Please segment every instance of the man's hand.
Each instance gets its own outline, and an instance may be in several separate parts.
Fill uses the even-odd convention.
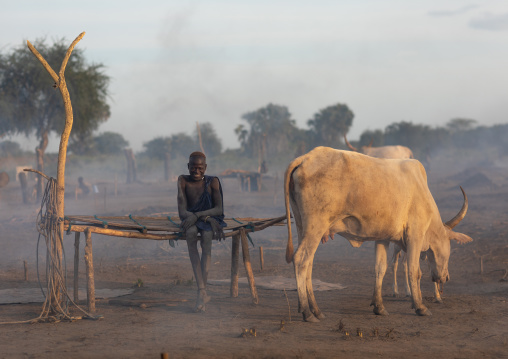
[[[186,231],[193,225],[197,222],[198,218],[193,212],[192,215],[188,216],[181,224],[180,227],[185,231]]]
[[[217,239],[220,241],[224,239],[225,239],[225,235],[223,231],[223,228],[214,218],[210,217],[207,220],[207,222],[211,224],[213,235],[213,239]]]

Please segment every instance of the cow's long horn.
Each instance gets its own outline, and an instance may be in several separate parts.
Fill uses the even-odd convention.
[[[463,194],[464,198],[464,202],[462,207],[458,214],[453,218],[444,224],[447,226],[451,229],[452,229],[465,217],[468,207],[468,201],[467,196],[463,188],[460,185],[460,188]]]
[[[351,145],[348,141],[345,134],[344,135],[344,139],[346,144],[352,151],[359,152],[356,148]]]

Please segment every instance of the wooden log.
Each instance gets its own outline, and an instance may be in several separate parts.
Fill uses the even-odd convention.
[[[246,233],[244,228],[240,229],[241,242],[242,246],[243,260],[248,280],[252,298],[254,304],[258,304],[259,300],[257,292],[255,285],[255,281],[252,269],[249,251],[248,245],[248,241]]]
[[[161,359],[169,359],[169,353],[165,352],[161,353]]]
[[[261,246],[259,247],[260,259],[260,265],[262,271],[264,268],[264,262],[263,247]]]
[[[80,232],[75,232],[75,241],[74,246],[75,250],[74,257],[74,293],[73,297],[75,303],[79,303],[79,248],[80,236]]]
[[[85,259],[87,282],[87,300],[88,312],[91,314],[95,313],[95,287],[94,280],[93,257],[92,244],[91,231],[87,228],[85,231],[86,242],[85,249]]]
[[[238,280],[239,258],[240,238],[238,234],[232,237],[232,248],[231,271],[231,277],[230,296],[234,298],[238,297]]]

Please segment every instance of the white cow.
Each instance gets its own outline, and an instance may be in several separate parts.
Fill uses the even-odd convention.
[[[459,214],[444,225],[436,204],[428,188],[425,170],[419,161],[413,160],[379,159],[352,152],[319,147],[289,163],[285,175],[285,202],[288,221],[288,242],[286,252],[287,263],[294,261],[294,265],[298,291],[299,307],[305,321],[317,321],[324,316],[317,305],[312,288],[312,265],[315,252],[322,238],[338,234],[346,238],[354,247],[358,247],[365,241],[376,241],[376,284],[372,302],[375,314],[387,314],[382,302],[381,287],[387,264],[387,249],[390,242],[398,243],[408,254],[409,274],[413,305],[418,315],[430,315],[430,311],[423,305],[418,281],[420,252],[428,251],[433,281],[443,283],[449,279],[448,264],[450,253],[450,239],[462,244],[473,240],[466,235],[451,230],[463,219],[467,210],[467,198],[464,192],[464,204]],[[294,254],[290,221],[290,202],[297,229],[299,246]]]
[[[412,151],[407,147],[399,145],[390,146],[372,147],[370,143],[369,146],[362,146],[360,151],[349,143],[345,135],[344,134],[345,143],[352,151],[359,152],[372,157],[390,159],[410,159],[414,158]]]

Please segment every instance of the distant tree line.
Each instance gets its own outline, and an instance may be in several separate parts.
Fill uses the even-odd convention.
[[[354,113],[346,104],[336,103],[319,110],[306,122],[307,128],[300,128],[286,106],[269,103],[265,106],[242,114],[234,132],[240,144],[238,149],[228,150],[227,156],[256,159],[292,158],[303,154],[318,146],[345,148],[343,138],[353,125]],[[51,79],[23,43],[9,52],[0,52],[0,138],[16,134],[35,135],[39,143],[35,150],[39,162],[38,169],[43,170],[42,158],[48,143],[48,137],[51,132],[59,133],[62,129],[64,112],[62,101],[51,85]],[[77,155],[120,154],[129,143],[121,134],[113,132],[95,133],[100,125],[110,117],[110,111],[107,102],[110,78],[106,75],[102,64],[87,64],[82,50],[75,49],[67,67],[66,76],[74,111],[74,123],[68,150]],[[478,126],[475,120],[462,118],[451,119],[445,126],[436,127],[404,121],[391,123],[385,129],[365,130],[357,141],[349,141],[358,146],[404,145],[411,148],[417,159],[431,156],[434,151],[452,146],[459,148],[480,148],[497,147],[503,155],[508,153],[508,125]],[[200,147],[197,129],[190,134],[184,132],[157,137],[143,144],[141,155],[156,159],[185,157]],[[201,141],[207,156],[215,157],[224,155],[222,143],[211,122],[200,123]],[[68,45],[64,38],[48,45],[43,38],[34,42],[35,46],[51,64],[60,64]],[[23,153],[18,143],[8,140],[0,141],[0,156],[17,156]]]

